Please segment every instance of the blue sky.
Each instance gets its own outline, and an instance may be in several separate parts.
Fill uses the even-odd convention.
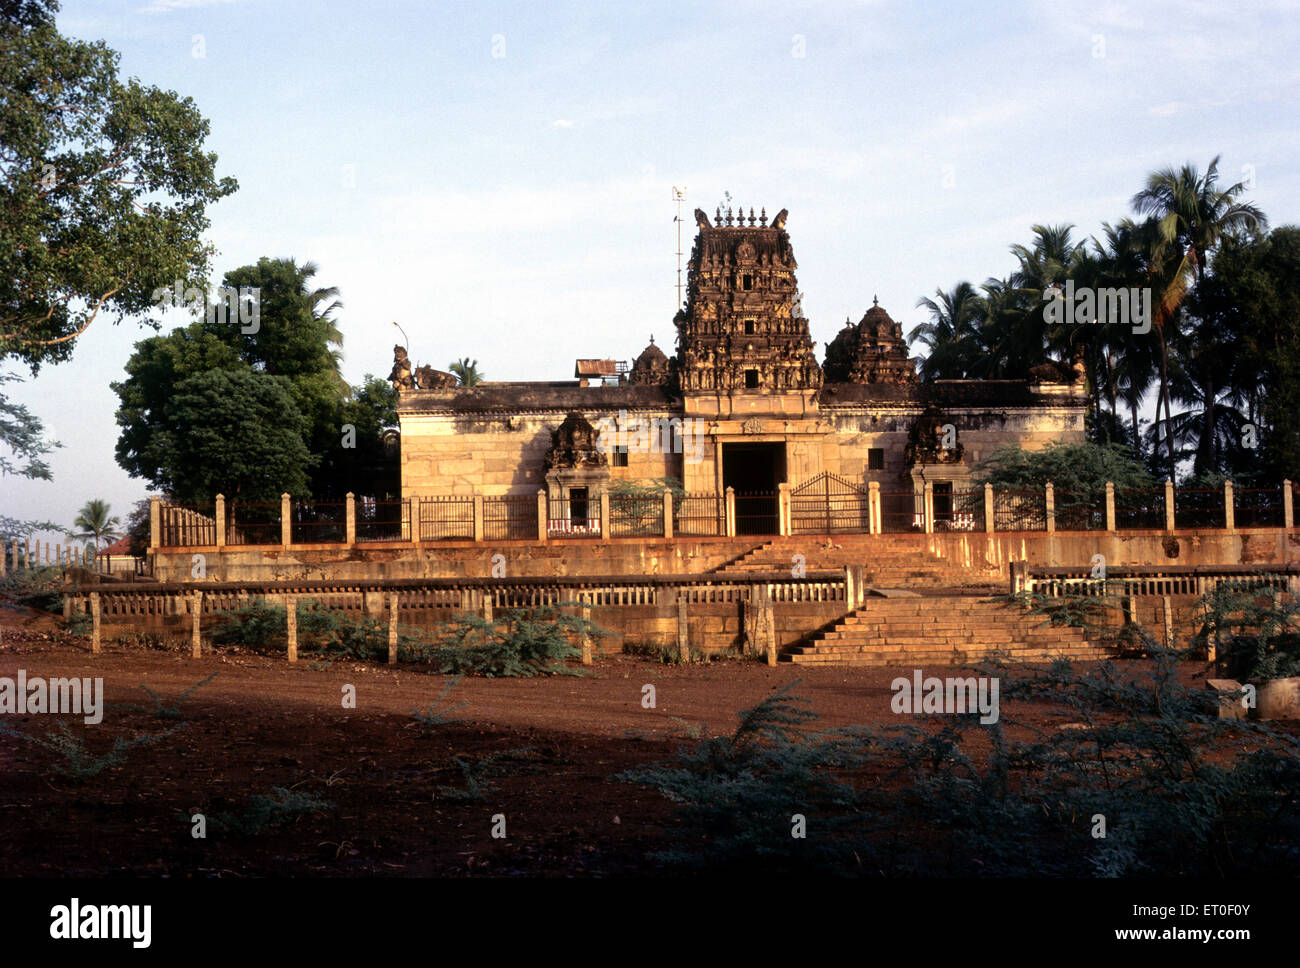
[[[1028,241],[1033,224],[1072,222],[1084,236],[1129,213],[1128,201],[1151,169],[1190,162],[1204,168],[1216,154],[1225,180],[1254,179],[1250,196],[1276,225],[1300,222],[1300,11],[1296,2],[1002,3],[781,2],[777,3],[354,3],[307,0],[65,0],[58,23],[70,36],[104,40],[121,53],[123,72],[194,98],[213,129],[207,145],[241,190],[210,209],[217,274],[267,255],[318,262],[318,283],[341,288],[345,376],[387,375],[400,321],[417,365],[473,356],[489,379],[571,379],[576,356],[634,357],[651,337],[671,350],[676,272],[673,185],[687,186],[688,205],[712,212],[726,190],[745,207],[787,208],[805,313],[820,344],[878,300],[907,329],[924,319],[915,302],[937,288],[1009,272],[1011,243]],[[122,514],[148,490],[114,463],[116,397],[110,389],[144,330],[128,320],[117,327],[95,323],[79,341],[73,360],[10,388],[65,446],[53,455],[54,482],[5,479],[2,514],[70,523],[84,500],[103,496]]]

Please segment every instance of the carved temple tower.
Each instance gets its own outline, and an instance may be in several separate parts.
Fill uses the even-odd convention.
[[[793,253],[785,226],[786,210],[779,212],[768,226],[765,210],[756,218],[751,207],[749,215],[717,212],[713,226],[701,209],[694,212],[699,229],[688,270],[686,307],[677,314],[679,385],[683,393],[731,397],[739,394],[766,399],[791,391],[816,391],[822,381],[808,322],[801,314]]]

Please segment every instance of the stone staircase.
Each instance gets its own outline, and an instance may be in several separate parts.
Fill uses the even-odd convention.
[[[780,657],[781,661],[807,664],[872,666],[969,665],[1000,651],[1014,661],[1043,661],[1059,657],[1086,661],[1106,658],[1110,653],[1090,643],[1082,629],[1065,626],[1040,626],[1044,618],[976,595],[929,595],[900,597],[869,597],[864,605],[806,643],[790,647]]]
[[[804,555],[804,567],[807,572],[840,571],[847,565],[863,565],[865,585],[884,588],[907,588],[929,594],[937,590],[977,590],[989,593],[1003,590],[1004,583],[964,567],[958,561],[938,557],[927,550],[920,536],[884,535],[839,535],[828,537],[815,535],[773,538],[713,572],[721,576],[763,573],[790,573],[795,563],[794,554]]]

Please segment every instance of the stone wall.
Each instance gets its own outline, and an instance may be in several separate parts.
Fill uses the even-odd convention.
[[[526,493],[533,494],[546,487],[544,458],[552,443],[551,434],[566,418],[563,412],[512,414],[484,414],[434,412],[404,414],[401,421],[402,497],[418,496]],[[669,477],[681,479],[682,456],[656,449],[652,452],[629,452],[628,467],[610,467],[611,480],[636,480]],[[667,419],[673,415],[666,411],[637,413],[642,419]],[[593,411],[586,415],[593,421],[608,415]]]

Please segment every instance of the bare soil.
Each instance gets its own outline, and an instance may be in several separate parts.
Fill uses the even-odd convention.
[[[116,737],[180,727],[158,743],[130,750],[125,762],[78,786],[53,773],[56,754],[11,736],[0,735],[0,871],[9,876],[128,874],[179,877],[312,876],[571,876],[648,874],[659,869],[646,855],[663,844],[674,806],[653,790],[609,779],[620,771],[669,758],[697,729],[729,734],[739,712],[797,678],[824,726],[896,723],[889,685],[900,669],[770,667],[741,659],[675,667],[624,655],[599,657],[586,676],[524,679],[462,679],[447,700],[468,704],[453,714],[459,721],[425,731],[412,715],[442,693],[447,677],[362,663],[299,661],[228,651],[191,660],[180,642],[169,651],[111,643],[93,656],[86,638],[66,635],[48,615],[0,609],[0,676],[102,676],[107,707],[101,725],[85,725],[79,716],[9,715],[7,725],[40,736],[62,719],[96,752],[108,751]],[[310,793],[333,807],[248,836],[210,831],[205,839],[193,838],[191,814],[240,813],[252,797],[277,787]],[[481,800],[457,799],[438,788],[466,789],[457,761],[519,750],[501,760],[502,771]],[[143,685],[167,703],[214,671],[218,675],[183,702],[181,720],[159,718]],[[1060,722],[1049,710],[1017,707],[1017,719],[1042,726]],[[343,708],[348,685],[355,686],[356,708]],[[646,685],[654,686],[654,708],[642,704]],[[503,814],[506,837],[491,834]]]

